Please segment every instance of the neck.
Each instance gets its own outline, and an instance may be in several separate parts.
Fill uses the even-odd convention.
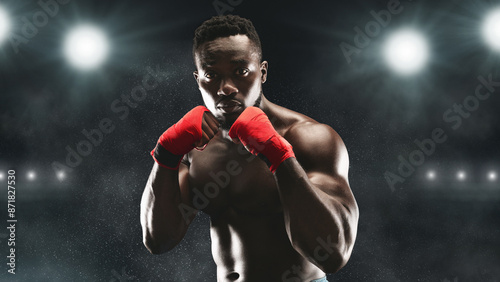
[[[268,118],[271,112],[270,109],[272,104],[262,93],[262,98],[259,107],[262,111],[268,115]]]

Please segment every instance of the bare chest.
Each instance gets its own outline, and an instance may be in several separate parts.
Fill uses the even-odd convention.
[[[203,211],[210,215],[215,216],[230,209],[247,214],[262,215],[281,211],[281,205],[275,179],[266,164],[259,158],[251,154],[242,146],[218,140],[212,140],[205,150],[192,152],[189,173],[190,194],[195,208]]]

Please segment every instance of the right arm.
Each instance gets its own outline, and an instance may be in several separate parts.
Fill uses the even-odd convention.
[[[179,208],[182,202],[192,208],[189,200],[188,173],[188,167],[184,163],[180,163],[179,170],[173,170],[167,169],[159,165],[155,162],[144,191],[141,202],[141,222],[143,233],[143,242],[146,248],[153,254],[159,254],[164,253],[174,248],[182,239],[186,233],[189,225],[197,213],[194,212],[187,216],[182,214]]]
[[[189,166],[181,162],[181,158],[195,147],[200,147],[205,145],[214,137],[218,130],[219,122],[205,107],[199,106],[189,112],[178,122],[165,131],[159,139],[158,143],[152,153],[155,162],[144,191],[141,202],[141,213],[140,217],[143,233],[143,242],[146,248],[153,254],[159,254],[164,253],[172,249],[181,241],[197,212],[191,205],[188,176]]]

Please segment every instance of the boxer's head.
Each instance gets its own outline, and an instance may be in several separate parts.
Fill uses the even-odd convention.
[[[206,107],[221,121],[224,127],[229,128],[243,110],[247,107],[260,105],[262,93],[262,85],[267,79],[267,62],[262,60],[262,50],[258,35],[253,25],[249,20],[237,16],[229,15],[227,16],[218,16],[204,22],[195,32],[193,51],[193,55],[197,70],[194,73]]]

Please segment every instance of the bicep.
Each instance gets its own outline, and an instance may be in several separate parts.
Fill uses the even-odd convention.
[[[340,202],[345,206],[354,207],[356,204],[350,188],[348,179],[349,161],[347,150],[341,138],[330,126],[323,124],[305,124],[296,129],[291,135],[289,141],[292,145],[298,161],[301,165],[306,173],[310,181],[319,191],[323,195],[332,197]]]

